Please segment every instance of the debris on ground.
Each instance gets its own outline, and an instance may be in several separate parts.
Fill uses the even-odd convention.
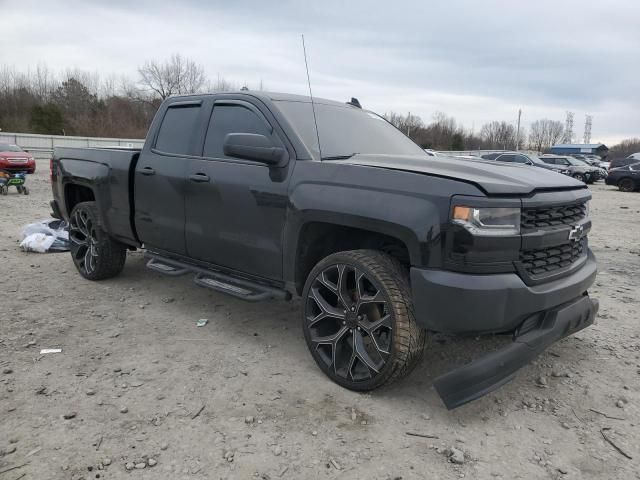
[[[40,350],[40,354],[61,353],[63,349],[59,348],[45,348]]]
[[[42,221],[26,225],[22,231],[22,239],[20,246],[24,251],[40,253],[69,251],[69,237],[67,227],[67,223],[63,220],[52,219],[42,220]]]

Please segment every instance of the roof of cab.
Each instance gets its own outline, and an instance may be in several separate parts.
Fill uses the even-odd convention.
[[[189,94],[173,96],[169,98],[175,99],[179,98],[200,97],[227,94],[251,96],[265,100],[278,101],[286,101],[295,102],[310,103],[311,101],[309,96],[284,93],[246,90],[241,91],[215,92],[200,94]],[[313,97],[314,103],[339,106],[346,106],[347,102],[341,102],[323,98]]]

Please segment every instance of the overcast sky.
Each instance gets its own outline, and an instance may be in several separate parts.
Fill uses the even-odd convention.
[[[202,64],[210,77],[221,76],[230,81],[256,87],[261,80],[268,90],[308,94],[300,34],[305,34],[314,95],[345,101],[355,95],[365,107],[382,113],[391,110],[419,115],[428,123],[436,110],[452,115],[467,127],[477,129],[489,120],[516,121],[518,108],[523,108],[523,125],[541,117],[564,121],[566,109],[575,112],[575,132],[582,136],[586,114],[594,115],[592,140],[611,144],[628,137],[640,137],[640,0],[574,1],[556,0],[516,1],[346,1],[220,1],[112,0],[108,1],[0,0],[0,62],[25,70],[43,61],[54,70],[72,68],[137,77],[137,67],[147,59],[163,59],[176,51]]]

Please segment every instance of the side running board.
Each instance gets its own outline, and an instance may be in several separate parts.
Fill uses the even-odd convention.
[[[169,276],[180,276],[189,273],[189,269],[167,264],[160,261],[155,258],[151,258],[147,263],[147,268]]]
[[[291,294],[285,290],[272,287],[217,271],[207,269],[164,257],[147,251],[144,256],[149,258],[147,267],[160,273],[171,276],[179,276],[188,273],[195,273],[194,281],[197,285],[215,290],[248,301],[254,302],[273,299],[286,300],[291,299]]]

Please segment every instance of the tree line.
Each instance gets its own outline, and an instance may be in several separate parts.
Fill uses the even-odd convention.
[[[495,149],[508,150],[525,149],[543,152],[549,149],[552,145],[562,142],[565,135],[563,122],[549,119],[540,119],[531,123],[528,134],[523,127],[519,131],[514,124],[504,121],[493,121],[483,124],[478,132],[467,130],[453,118],[441,112],[436,112],[431,122],[426,125],[420,117],[411,114],[403,115],[392,111],[385,114],[385,118],[424,148],[430,148],[436,150],[470,150]]]
[[[112,75],[106,77],[76,69],[55,74],[43,63],[25,73],[9,66],[0,66],[0,131],[123,138],[143,138],[160,103],[170,95],[235,90],[241,87],[220,77],[212,79],[207,76],[203,66],[178,54],[173,54],[167,60],[148,60],[139,67],[136,79]],[[513,122],[495,121],[485,123],[478,131],[465,129],[456,119],[441,112],[436,112],[430,122],[426,124],[419,116],[391,111],[384,115],[387,120],[424,148],[437,150],[526,149],[543,152],[565,139],[564,123],[550,119],[540,119],[531,123],[527,133],[523,127],[519,132]],[[640,138],[626,140],[611,148],[611,153],[621,156],[640,151]],[[263,90],[261,81],[255,89]]]
[[[203,66],[178,54],[163,61],[151,60],[138,67],[138,78],[134,80],[123,76],[105,76],[76,69],[55,73],[44,64],[24,72],[8,66],[0,66],[0,131],[62,135],[72,135],[123,138],[144,138],[149,125],[162,100],[172,95],[239,89],[241,87],[220,77],[212,80],[206,76]]]

